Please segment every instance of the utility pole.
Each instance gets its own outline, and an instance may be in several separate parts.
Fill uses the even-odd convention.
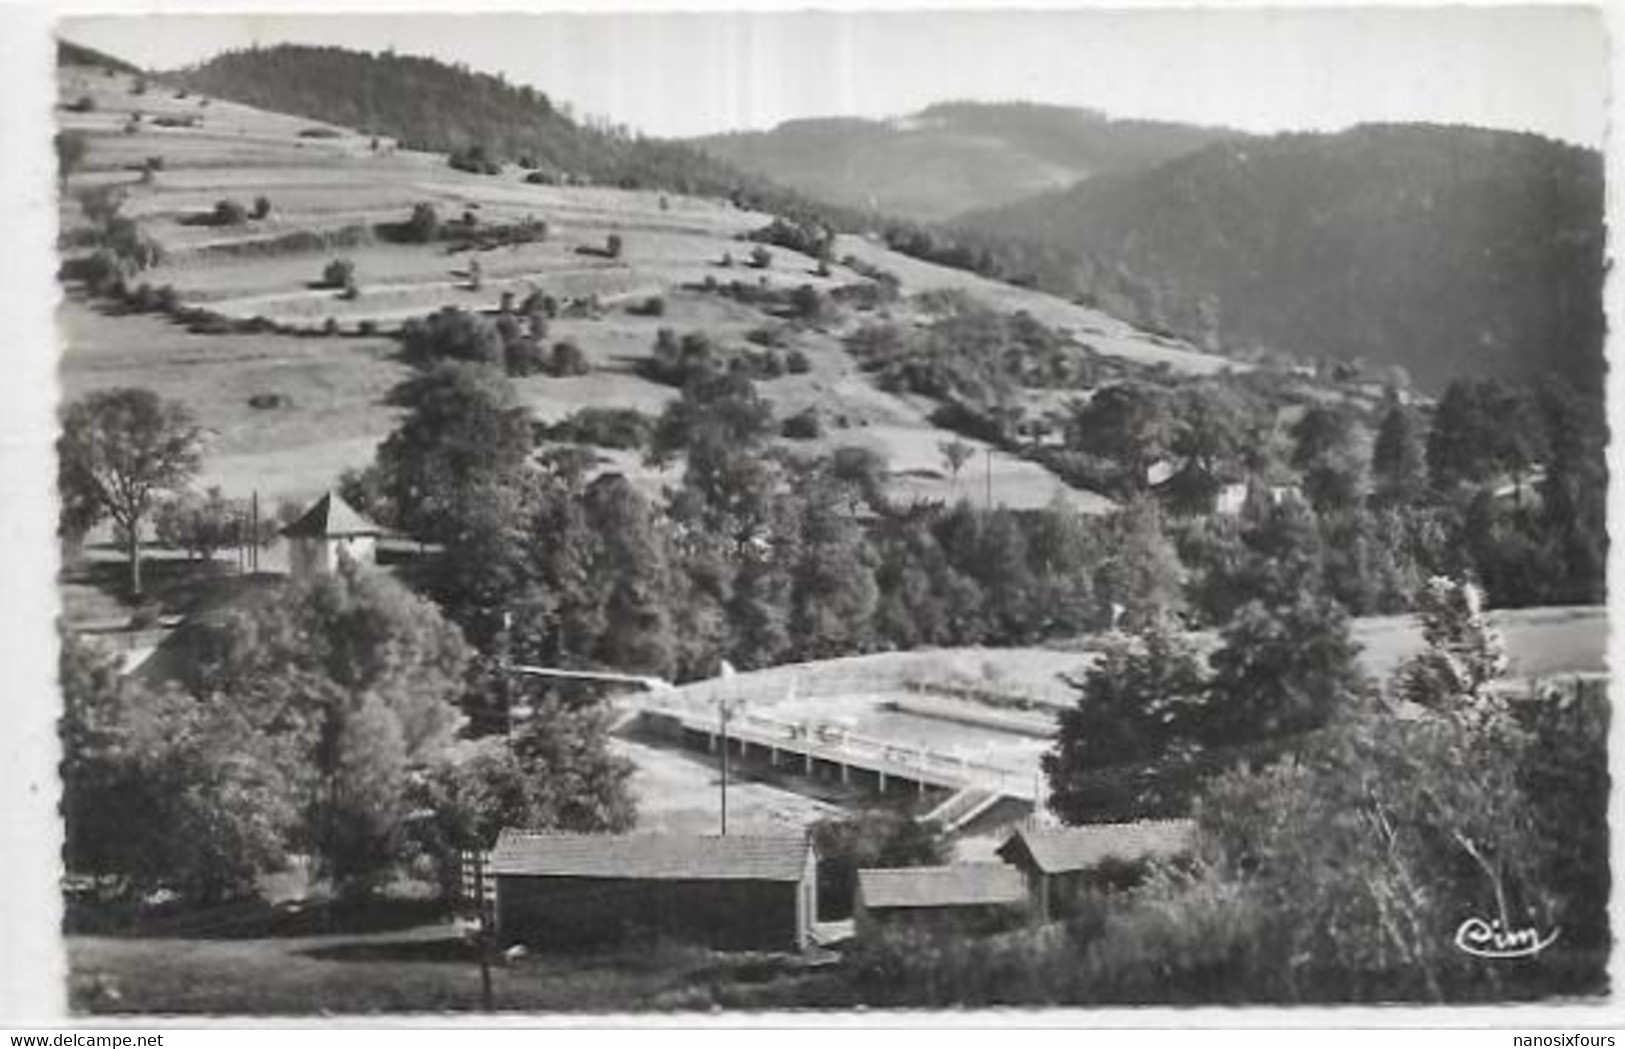
[[[251,525],[249,539],[249,570],[251,575],[257,575],[259,568],[258,554],[259,550],[259,530],[258,523],[259,519],[257,489],[251,491]]]
[[[732,712],[733,703],[738,697],[728,695],[735,687],[732,683],[735,676],[734,667],[726,660],[722,660],[719,669],[719,680],[725,693],[717,698],[720,727],[721,759],[721,802],[720,806],[721,834],[725,837],[727,833],[727,793],[729,773],[728,736],[727,732],[728,722]]]
[[[721,761],[720,814],[721,836],[727,836],[727,797],[729,774],[728,733],[727,735],[728,722],[731,710],[726,698],[718,700],[720,727]]]
[[[500,698],[505,729],[505,737],[511,748],[514,723],[510,678],[511,672],[511,643],[512,613],[504,610],[503,614],[499,654],[500,668]]]
[[[477,913],[478,962],[480,967],[483,1010],[488,1013],[494,1011],[494,998],[492,978],[492,952],[495,942],[494,904],[485,865],[486,855],[478,849],[463,853],[465,894],[471,897]]]
[[[992,472],[993,448],[989,445],[985,450],[985,475],[986,507],[990,512],[992,508]]]

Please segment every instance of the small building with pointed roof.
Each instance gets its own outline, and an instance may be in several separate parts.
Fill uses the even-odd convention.
[[[376,543],[383,530],[359,514],[334,492],[328,490],[295,521],[284,528],[281,533],[289,542],[289,563],[291,576],[297,580],[334,573],[342,558],[368,565],[376,563]]]

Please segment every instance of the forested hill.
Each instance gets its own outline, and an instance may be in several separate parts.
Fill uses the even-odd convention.
[[[1154,121],[1115,120],[1092,110],[1039,104],[954,102],[937,104],[911,116],[886,121],[849,118],[794,120],[764,132],[738,132],[690,140],[698,147],[737,166],[823,200],[920,220],[944,220],[966,211],[995,206],[1101,174],[1139,170],[1241,133]]]
[[[59,65],[68,66],[94,67],[116,73],[135,74],[141,72],[138,68],[125,60],[119,59],[92,48],[65,40],[58,40],[57,60]]]
[[[1453,376],[1489,373],[1525,377],[1554,371],[1590,384],[1603,370],[1603,161],[1598,153],[1531,135],[1454,127],[1380,125],[1333,134],[1297,134],[1219,144],[1133,176],[1109,176],[966,218],[973,228],[1044,243],[1071,256],[1077,289],[1131,319],[1232,348],[1266,348],[1298,355],[1404,366],[1419,383],[1436,390]]]
[[[578,123],[535,88],[424,57],[298,45],[282,45],[224,53],[199,66],[171,73],[167,77],[203,94],[395,138],[403,147],[450,153],[479,149],[487,157],[605,184],[669,189],[673,191],[742,197],[780,212],[804,212],[811,206],[764,180],[743,174],[689,146],[641,137],[624,131]]]

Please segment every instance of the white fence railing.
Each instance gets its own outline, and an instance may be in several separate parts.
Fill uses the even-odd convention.
[[[735,713],[727,722],[728,735],[757,746],[774,746],[811,757],[883,771],[910,770],[934,781],[958,787],[971,786],[1026,797],[1026,774],[988,762],[943,753],[919,746],[902,745],[864,735],[837,724],[795,721],[756,712]],[[659,713],[676,718],[688,728],[698,731],[721,733],[721,719],[707,712],[649,707]]]

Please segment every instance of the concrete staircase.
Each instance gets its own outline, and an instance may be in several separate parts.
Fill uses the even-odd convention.
[[[923,817],[923,821],[937,823],[947,835],[955,833],[1000,802],[1003,796],[999,792],[969,786],[960,789]]]

